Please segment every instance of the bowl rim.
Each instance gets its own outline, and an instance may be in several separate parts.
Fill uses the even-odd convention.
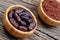
[[[25,34],[30,33],[34,31],[35,31],[35,30],[37,27],[37,21],[35,16],[34,15],[29,9],[22,5],[11,5],[11,6],[7,8],[5,14],[7,15],[5,15],[8,23],[10,24],[8,25],[12,25],[9,27],[11,27],[16,31],[20,33],[21,33]],[[34,21],[36,24],[35,28],[33,30],[25,32],[23,31],[21,31],[15,28],[10,22],[7,16],[8,16],[8,12],[13,8],[15,7],[19,8],[18,7],[25,9],[30,12],[34,20]]]
[[[56,22],[57,24],[57,22],[60,23],[60,21],[54,19],[50,17],[45,13],[43,8],[42,5],[42,4],[44,0],[41,0],[39,4],[42,12],[43,12],[44,15],[52,21]]]

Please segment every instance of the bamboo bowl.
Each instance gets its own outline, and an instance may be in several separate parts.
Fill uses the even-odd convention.
[[[38,5],[38,14],[41,19],[47,24],[54,26],[60,26],[60,21],[55,20],[50,17],[45,13],[43,9],[42,4],[44,0],[41,0]]]
[[[6,29],[8,32],[16,37],[23,38],[27,37],[33,34],[34,30],[35,31],[37,27],[37,21],[33,13],[27,8],[21,5],[13,5],[9,7],[8,7],[3,16],[3,24]],[[21,31],[15,28],[10,22],[8,18],[8,12],[13,9],[18,8],[18,7],[21,8],[25,9],[30,12],[32,16],[34,21],[36,24],[35,28],[33,30],[26,32]]]

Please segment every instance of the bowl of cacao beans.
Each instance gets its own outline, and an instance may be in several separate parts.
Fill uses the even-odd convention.
[[[40,0],[39,4],[38,5],[38,9],[37,7],[38,11],[38,14],[41,19],[47,24],[53,26],[60,26],[60,3],[56,0]]]
[[[5,12],[3,16],[3,24],[5,28],[8,32],[16,37],[21,38],[29,37],[29,36],[33,34],[37,27],[37,22],[36,18],[32,12],[27,8],[21,5],[13,5],[9,7],[8,7]]]

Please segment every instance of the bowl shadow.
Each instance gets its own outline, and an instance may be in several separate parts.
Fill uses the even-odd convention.
[[[46,28],[51,28],[55,27],[56,29],[56,27],[45,23],[39,16],[38,14],[39,23],[40,21],[42,25]]]
[[[16,40],[21,39],[22,40],[22,38],[19,38],[12,35],[6,30],[4,26],[3,25],[4,30],[4,34],[7,35],[10,40]]]

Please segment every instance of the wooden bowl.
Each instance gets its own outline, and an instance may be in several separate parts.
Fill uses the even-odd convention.
[[[13,5],[9,7],[8,7],[6,11],[3,16],[3,24],[7,31],[11,34],[15,36],[20,38],[24,38],[29,36],[33,34],[32,33],[36,30],[37,26],[37,21],[33,13],[27,8],[21,5]],[[18,7],[21,8],[25,9],[30,12],[32,16],[34,21],[36,24],[35,28],[33,30],[26,32],[21,31],[15,28],[10,22],[8,18],[8,12],[13,9],[18,8]]]
[[[42,4],[44,0],[41,0],[38,5],[38,13],[41,19],[47,24],[54,26],[60,26],[60,21],[55,20],[50,17],[45,13],[43,8],[42,5]]]

